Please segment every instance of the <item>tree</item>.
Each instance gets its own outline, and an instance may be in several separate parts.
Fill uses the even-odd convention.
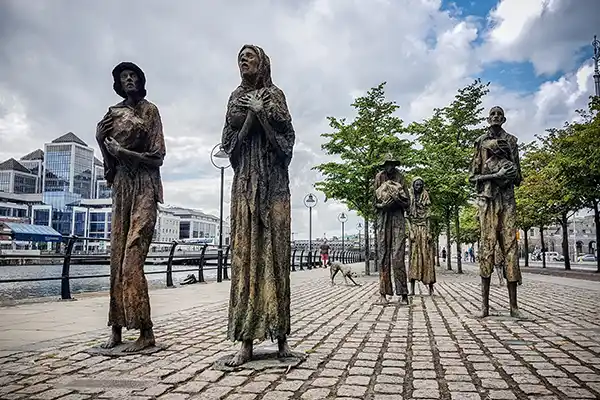
[[[456,241],[474,246],[474,244],[479,242],[480,236],[480,229],[478,217],[478,208],[473,204],[469,204],[461,209],[459,217],[460,225],[460,237],[456,237],[456,228],[454,231],[453,239]]]
[[[534,142],[526,146],[526,151],[521,161],[523,180],[520,185],[515,191],[515,197],[517,205],[517,220],[524,224],[528,231],[531,226],[535,226],[540,227],[542,257],[543,267],[546,268],[545,251],[546,251],[543,234],[544,228],[558,217],[555,211],[551,206],[554,200],[549,194],[549,173],[548,168],[550,156],[547,149]]]
[[[577,122],[566,124],[564,129],[565,133],[556,139],[556,145],[562,157],[557,161],[563,181],[574,191],[578,193],[583,204],[593,209],[596,232],[596,249],[600,244],[600,122],[600,97],[592,97],[587,111],[579,110],[581,120]],[[597,272],[600,272],[600,258],[597,250]]]
[[[472,198],[473,188],[468,182],[469,168],[473,153],[473,144],[477,138],[483,134],[484,130],[481,125],[485,118],[482,114],[483,109],[482,104],[483,97],[488,93],[489,84],[484,84],[479,80],[475,80],[472,84],[460,89],[452,102],[444,108],[436,108],[432,117],[421,122],[409,125],[409,131],[416,136],[422,147],[418,152],[417,159],[418,163],[416,170],[424,179],[429,188],[434,205],[433,210],[437,212],[446,229],[448,254],[447,269],[451,270],[451,254],[450,247],[452,220],[454,221],[454,237],[460,237],[460,211],[468,202]],[[462,274],[462,265],[460,257],[460,241],[456,241],[456,247],[458,255],[457,262],[457,272]]]
[[[366,95],[356,99],[352,104],[357,113],[355,119],[349,123],[343,118],[328,117],[332,132],[321,134],[328,141],[321,146],[326,154],[337,156],[339,160],[321,164],[312,168],[322,172],[323,180],[316,183],[314,187],[325,193],[326,197],[338,200],[346,204],[349,209],[354,210],[365,219],[365,232],[369,231],[369,221],[375,218],[373,182],[383,155],[391,151],[404,166],[409,166],[412,161],[412,148],[410,142],[397,136],[404,131],[402,119],[394,115],[399,106],[395,102],[386,100],[384,90],[385,82],[369,90]],[[364,273],[369,274],[369,235],[365,235],[366,260]]]
[[[517,227],[523,230],[524,236],[524,245],[525,267],[529,267],[529,230],[535,226],[535,210],[531,209],[532,205],[526,192],[527,188],[523,182],[520,187],[515,188],[516,212],[516,217]]]
[[[576,185],[570,183],[571,179],[561,171],[563,167],[572,163],[569,153],[563,149],[562,142],[572,134],[568,126],[563,129],[551,129],[547,130],[548,136],[540,139],[542,144],[541,156],[544,157],[545,166],[543,172],[549,184],[545,193],[547,200],[547,207],[550,214],[556,216],[557,222],[561,225],[562,235],[562,251],[564,256],[565,270],[571,270],[569,254],[568,223],[569,216],[579,209],[583,206],[583,194],[580,192],[581,188]]]

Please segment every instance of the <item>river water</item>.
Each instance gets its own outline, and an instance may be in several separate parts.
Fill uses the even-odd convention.
[[[12,283],[0,283],[0,302],[43,297],[60,297],[61,291],[61,280],[43,281]],[[78,276],[95,275],[109,275],[109,265],[71,265],[70,276],[74,277],[70,280],[71,293],[109,291],[109,277],[96,278],[72,279]],[[62,265],[21,265],[19,266],[0,266],[0,280],[9,279],[37,278],[46,277],[61,277]],[[145,266],[146,278],[150,287],[166,287],[166,265],[156,265],[150,264]],[[198,278],[197,268],[193,266],[183,266],[173,265],[173,281],[176,286],[190,274],[194,274]],[[206,281],[216,280],[216,272],[212,266],[206,266],[203,274]],[[185,269],[194,269],[196,272],[177,272]],[[147,274],[154,271],[163,273]]]

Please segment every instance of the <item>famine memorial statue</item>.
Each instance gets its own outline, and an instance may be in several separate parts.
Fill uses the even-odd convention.
[[[111,107],[97,126],[96,138],[103,157],[106,182],[112,189],[111,247],[110,270],[110,300],[108,325],[112,327],[110,339],[101,347],[112,348],[122,343],[122,328],[141,330],[139,338],[122,351],[129,352],[142,350],[155,344],[147,284],[144,272],[144,264],[152,239],[157,216],[158,203],[164,202],[160,171],[166,152],[161,120],[157,107],[146,99],[145,76],[142,70],[134,63],[122,62],[112,70],[114,91],[125,100]]]
[[[242,81],[229,97],[222,139],[223,149],[228,153],[234,172],[231,196],[231,231],[233,255],[231,269],[231,288],[229,308],[228,338],[233,341],[241,341],[241,348],[233,358],[225,364],[230,367],[238,366],[253,359],[253,340],[276,339],[278,344],[278,357],[285,358],[292,354],[286,340],[290,332],[290,292],[291,216],[288,168],[292,158],[295,134],[283,91],[272,83],[270,59],[260,47],[246,44],[239,53],[237,59]]]
[[[379,269],[380,277],[380,296],[378,304],[387,304],[387,296],[394,295],[391,275],[393,270],[396,295],[401,296],[402,302],[408,303],[408,294],[405,261],[405,211],[409,206],[409,194],[404,184],[403,174],[395,167],[400,164],[392,155],[387,154],[382,164],[383,171],[377,173],[374,184],[376,201],[377,215]]]
[[[410,289],[410,294],[415,295],[415,281],[419,281],[428,286],[429,294],[433,296],[434,284],[436,280],[434,259],[435,253],[430,223],[430,209],[431,203],[427,189],[424,186],[424,181],[418,177],[413,180],[410,192],[409,226],[410,256],[408,278],[411,284]]]
[[[488,120],[489,126],[487,133],[477,139],[471,167],[470,180],[475,183],[478,200],[481,234],[479,256],[480,273],[482,281],[482,304],[481,317],[489,316],[489,297],[491,276],[495,267],[501,268],[507,281],[511,316],[516,317],[520,316],[517,304],[517,287],[522,281],[518,260],[518,250],[516,232],[516,206],[513,187],[520,184],[522,178],[520,167],[517,138],[507,133],[502,127],[506,120],[503,109],[497,106],[490,109]]]

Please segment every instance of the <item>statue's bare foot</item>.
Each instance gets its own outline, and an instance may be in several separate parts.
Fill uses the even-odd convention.
[[[381,305],[385,305],[389,302],[388,301],[385,295],[381,295],[376,303],[376,304]]]
[[[277,354],[278,358],[283,358],[292,357],[293,355],[291,350],[287,342],[287,338],[283,337],[285,338],[279,339],[278,340],[278,352]]]
[[[103,344],[101,346],[102,348],[107,349],[113,348],[122,343],[122,328],[117,326],[113,326],[112,329],[111,335],[107,341]]]
[[[401,302],[407,304],[408,306],[409,302],[409,299],[408,294],[405,294],[401,295]]]
[[[252,341],[243,341],[240,350],[235,354],[233,358],[225,363],[228,367],[236,367],[241,365],[251,360],[252,358],[252,354],[253,350]]]
[[[517,318],[521,318],[522,317],[521,313],[519,309],[515,307],[511,307],[510,312],[511,317]]]
[[[137,352],[149,347],[155,346],[155,339],[152,328],[148,329],[143,329],[140,331],[140,335],[138,339],[133,343],[130,344],[122,350],[125,352]]]

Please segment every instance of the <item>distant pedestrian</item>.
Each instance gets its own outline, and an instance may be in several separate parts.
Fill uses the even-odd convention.
[[[442,259],[444,263],[446,260],[447,253],[445,247],[442,250]]]
[[[325,239],[320,247],[320,251],[322,266],[324,268],[326,268],[329,262],[329,251],[330,247],[327,242],[327,239]]]
[[[470,262],[474,263],[475,261],[475,257],[474,252],[472,247],[470,247],[468,251],[470,260]]]

